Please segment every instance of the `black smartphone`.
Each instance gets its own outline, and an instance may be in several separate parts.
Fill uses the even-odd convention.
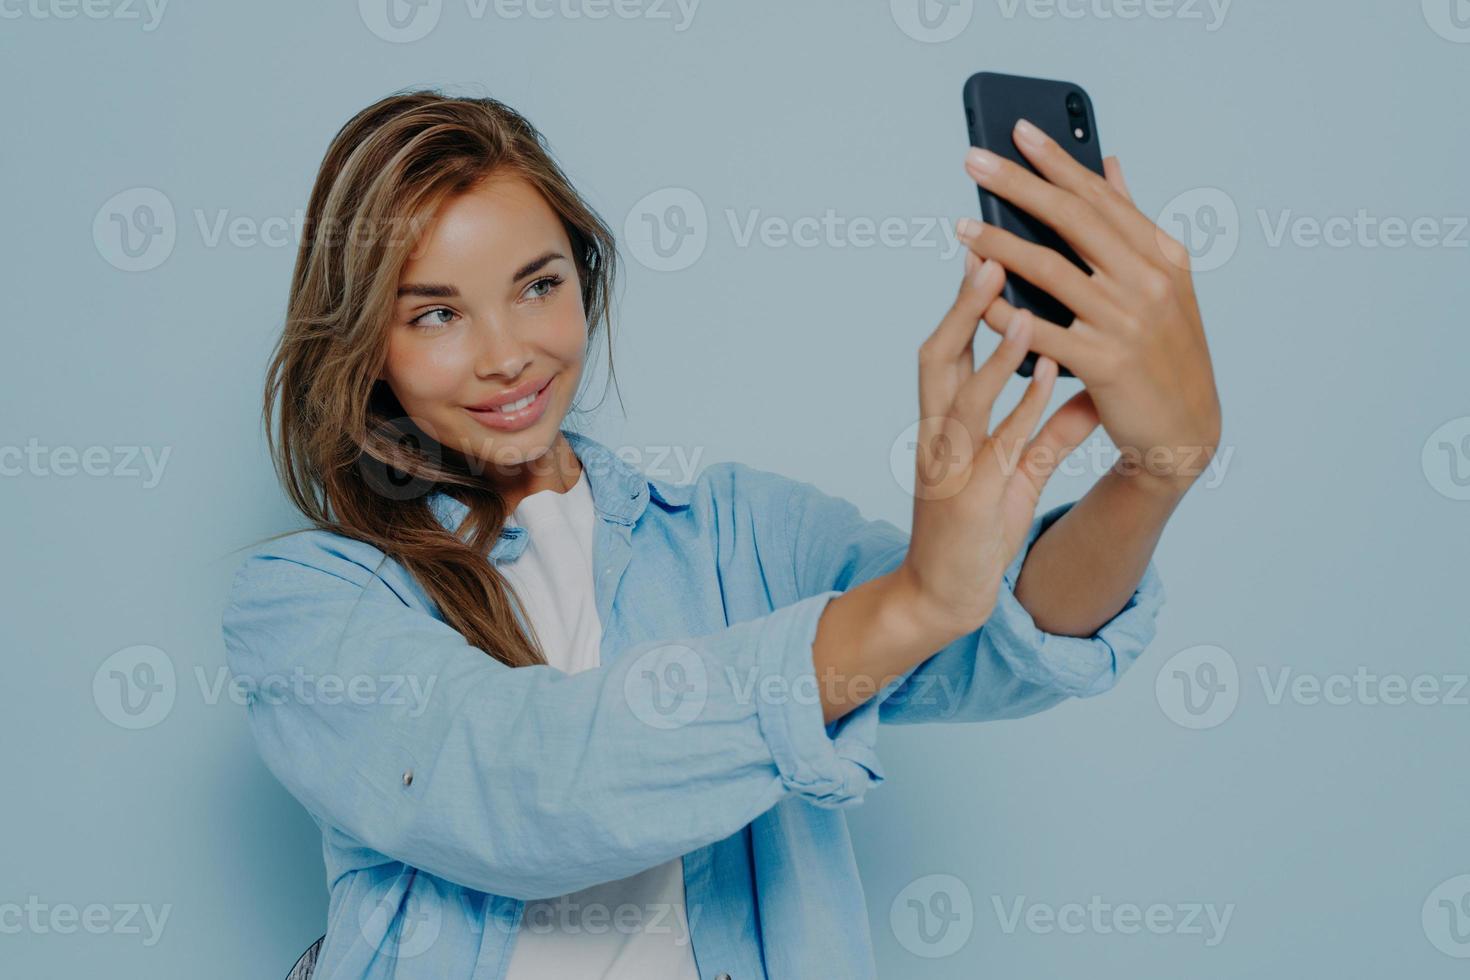
[[[1036,172],[1013,142],[1013,127],[1020,118],[1028,119],[1093,172],[1103,175],[1102,155],[1091,99],[1081,86],[1068,82],[979,71],[965,82],[963,96],[971,146],[982,147]],[[1056,250],[1090,275],[1093,270],[1047,224],[981,187],[979,191],[982,218],[988,223],[1037,244]],[[1012,305],[1063,326],[1070,326],[1076,315],[1053,296],[1008,269],[1003,295]],[[1038,356],[1030,351],[1017,373],[1030,377]],[[1059,365],[1059,376],[1075,376],[1064,366]]]

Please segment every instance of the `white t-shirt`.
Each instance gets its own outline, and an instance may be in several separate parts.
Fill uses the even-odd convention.
[[[527,902],[506,975],[508,980],[699,980],[692,948],[685,903],[682,858],[676,858],[626,878],[599,884],[561,897]],[[509,521],[527,529],[528,545],[517,559],[496,564],[499,571],[509,580],[535,628],[550,665],[569,674],[599,666],[602,629],[595,601],[592,549],[595,514],[585,468],[576,483],[566,494],[548,489],[523,497]]]

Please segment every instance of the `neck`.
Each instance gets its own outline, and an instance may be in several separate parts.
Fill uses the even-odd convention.
[[[554,442],[543,455],[524,464],[519,472],[498,483],[498,488],[505,501],[507,510],[513,510],[525,496],[544,490],[566,493],[576,485],[582,473],[581,463],[564,434],[559,431]]]

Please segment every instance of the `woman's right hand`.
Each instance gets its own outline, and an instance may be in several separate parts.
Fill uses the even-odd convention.
[[[1006,327],[1006,336],[978,368],[974,368],[974,338],[983,313],[1000,294],[1006,273],[994,260],[981,261],[967,250],[965,277],[953,306],[919,349],[919,423],[912,529],[908,553],[897,571],[913,610],[930,627],[957,638],[979,628],[991,615],[1006,567],[1015,558],[1033,520],[1042,488],[1060,461],[1098,426],[1098,416],[1086,391],[1081,391],[1051,415],[1034,438],[1030,438],[1048,403],[1057,374],[1057,363],[1048,357],[1039,357],[1029,384],[1019,403],[992,431],[990,423],[994,401],[1029,351],[1033,314],[1019,310]]]

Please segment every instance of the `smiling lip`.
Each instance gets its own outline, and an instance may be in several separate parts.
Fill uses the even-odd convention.
[[[479,404],[465,409],[480,423],[490,428],[501,431],[513,431],[529,427],[539,419],[549,403],[550,389],[556,375],[541,381],[532,381]],[[514,412],[491,410],[492,406],[508,404],[536,391],[538,386],[542,386],[534,401],[527,406]]]

